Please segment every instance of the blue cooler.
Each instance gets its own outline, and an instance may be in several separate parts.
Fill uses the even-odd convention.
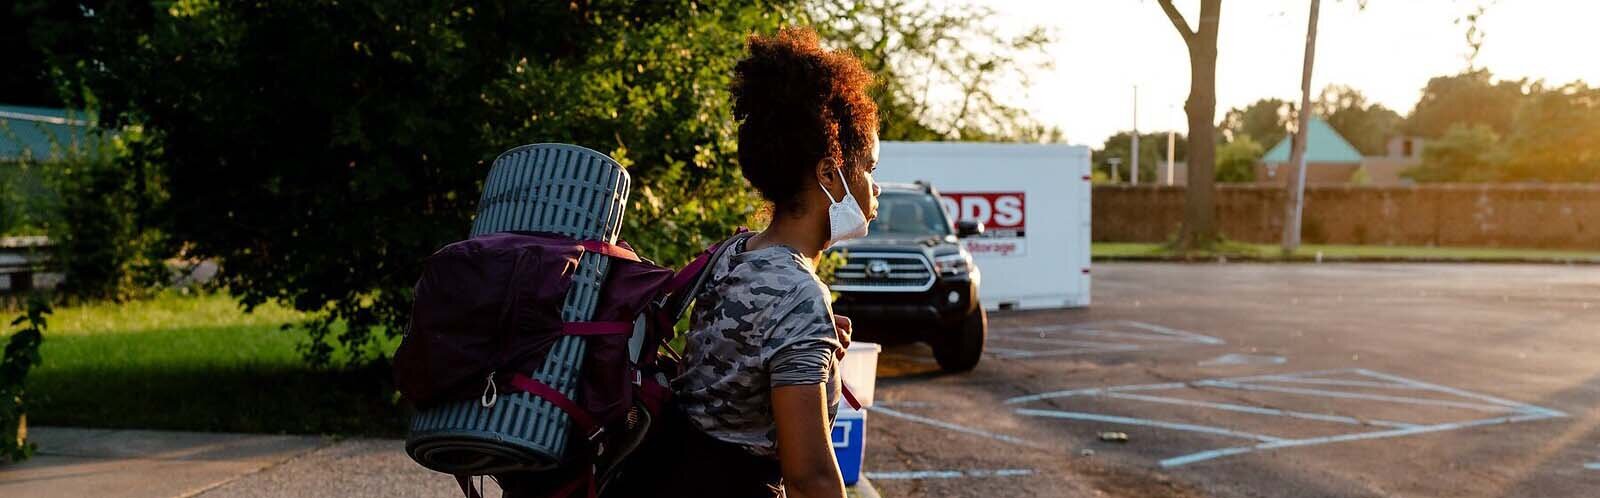
[[[860,477],[864,452],[866,412],[849,409],[849,406],[841,405],[838,409],[832,431],[831,441],[845,485],[855,485]]]

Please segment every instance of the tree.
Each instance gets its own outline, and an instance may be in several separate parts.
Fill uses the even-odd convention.
[[[62,103],[57,87],[51,81],[52,72],[47,60],[47,54],[37,49],[29,36],[31,29],[38,19],[50,13],[41,9],[57,11],[76,8],[70,2],[52,2],[41,5],[7,3],[6,7],[0,7],[0,46],[6,47],[5,71],[0,71],[0,94],[4,104],[50,107],[60,107]]]
[[[1016,83],[1025,88],[1031,71],[1050,68],[1052,64],[1046,50],[1052,39],[1048,31],[1038,26],[1014,36],[1005,36],[994,27],[992,9],[960,3],[931,7],[917,0],[818,0],[808,3],[802,13],[823,37],[837,46],[856,50],[867,69],[878,76],[878,85],[873,91],[880,110],[880,138],[891,140],[947,140],[1049,142],[1063,141],[1059,129],[1039,123],[1024,109],[999,99],[1005,83]]]
[[[1451,126],[1458,124],[1468,125],[1483,124],[1502,137],[1510,132],[1517,108],[1526,95],[1523,89],[1529,83],[1525,80],[1493,82],[1491,73],[1484,69],[1474,69],[1455,75],[1430,78],[1418,102],[1404,122],[1403,128],[1406,134],[1431,138],[1441,138]]]
[[[1600,88],[1592,88],[1580,82],[1549,88],[1536,84],[1517,112],[1511,132],[1506,138],[1507,159],[1502,179],[1514,181],[1600,182],[1600,110]],[[1434,147],[1430,143],[1424,151]]]
[[[1499,136],[1486,124],[1455,124],[1440,138],[1430,141],[1422,151],[1422,163],[1402,173],[1406,177],[1421,182],[1485,182],[1498,180],[1501,176],[1501,166],[1505,160],[1506,155]]]
[[[1183,223],[1176,244],[1179,248],[1188,249],[1210,246],[1221,238],[1215,222],[1214,178],[1215,158],[1215,82],[1218,28],[1220,17],[1220,0],[1202,0],[1197,27],[1193,29],[1170,0],[1157,0],[1188,48],[1191,68],[1190,93],[1184,107],[1188,118],[1188,181]]]
[[[1217,168],[1215,176],[1217,182],[1255,182],[1255,166],[1265,151],[1263,146],[1248,135],[1242,135],[1236,139],[1219,146],[1217,153]]]
[[[1220,126],[1220,131],[1229,142],[1245,137],[1249,137],[1259,144],[1267,146],[1275,145],[1286,136],[1289,125],[1293,118],[1292,104],[1284,100],[1275,98],[1259,99],[1243,108],[1235,108],[1228,111],[1225,115]]]
[[[335,2],[288,0],[276,2],[176,2],[157,10],[150,2],[87,2],[82,14],[39,27],[55,67],[88,90],[105,126],[143,130],[148,162],[159,167],[170,196],[149,208],[191,256],[221,260],[223,283],[249,308],[274,299],[315,314],[307,356],[318,364],[330,361],[334,341],[360,352],[379,327],[397,334],[403,324],[420,260],[440,246],[466,235],[488,163],[497,153],[518,144],[546,141],[579,143],[608,153],[628,167],[635,183],[623,234],[663,264],[677,264],[750,217],[757,207],[732,162],[736,143],[726,87],[748,32],[774,30],[783,19],[769,2],[736,0],[639,2],[399,1]]]
[[[1330,85],[1323,90],[1313,107],[1317,116],[1321,117],[1342,136],[1364,155],[1381,155],[1385,153],[1388,139],[1396,133],[1403,118],[1397,113],[1377,103],[1368,103],[1365,96],[1359,91],[1345,85]]]
[[[1533,83],[1515,113],[1510,135],[1500,135],[1489,124],[1464,122],[1452,124],[1442,137],[1428,142],[1424,148],[1422,164],[1406,172],[1406,176],[1423,182],[1492,182],[1496,181],[1593,182],[1600,181],[1600,143],[1592,138],[1600,135],[1600,91],[1580,82],[1546,88],[1542,83]]]
[[[1095,161],[1094,169],[1110,171],[1111,167],[1110,158],[1120,158],[1117,177],[1125,181],[1131,178],[1132,171],[1131,156],[1131,132],[1123,131],[1108,137],[1103,143],[1102,147],[1091,154]],[[1158,165],[1166,159],[1167,132],[1140,133],[1140,161],[1139,170],[1141,183],[1159,182],[1165,173]],[[1174,148],[1175,161],[1185,161],[1187,142],[1179,132]]]

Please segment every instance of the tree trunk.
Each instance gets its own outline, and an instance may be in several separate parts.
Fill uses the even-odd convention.
[[[1184,218],[1177,244],[1178,249],[1185,250],[1209,247],[1221,239],[1215,218],[1215,112],[1216,108],[1215,85],[1218,21],[1220,14],[1220,0],[1203,0],[1197,30],[1185,38],[1188,45],[1191,65],[1191,86],[1185,109],[1188,119],[1188,147],[1187,152],[1188,172]]]

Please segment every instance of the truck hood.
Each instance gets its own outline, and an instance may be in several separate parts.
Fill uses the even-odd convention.
[[[897,249],[904,250],[918,248],[930,248],[948,244],[955,245],[945,241],[943,237],[937,236],[924,236],[918,237],[908,236],[906,237],[877,237],[856,239],[842,242],[835,245],[831,249],[855,250],[872,249]]]

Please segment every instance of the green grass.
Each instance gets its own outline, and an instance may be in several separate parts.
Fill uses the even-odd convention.
[[[263,306],[248,314],[226,295],[185,296],[170,293],[153,299],[120,304],[102,303],[57,308],[50,317],[41,350],[42,362],[27,380],[30,423],[50,425],[219,431],[392,435],[404,432],[404,415],[394,399],[386,366],[322,371],[311,369],[301,360],[297,346],[307,339],[303,331],[278,329],[305,316],[278,306]],[[391,352],[396,341],[387,340],[377,347]]]
[[[1304,245],[1288,258],[1284,258],[1278,245],[1229,242],[1214,250],[1183,254],[1178,253],[1161,244],[1151,243],[1093,243],[1090,252],[1095,259],[1172,260],[1213,260],[1219,258],[1273,261],[1314,261],[1319,253],[1324,261],[1334,260],[1453,261],[1476,262],[1600,262],[1600,251],[1576,251],[1525,249],[1398,246]]]

